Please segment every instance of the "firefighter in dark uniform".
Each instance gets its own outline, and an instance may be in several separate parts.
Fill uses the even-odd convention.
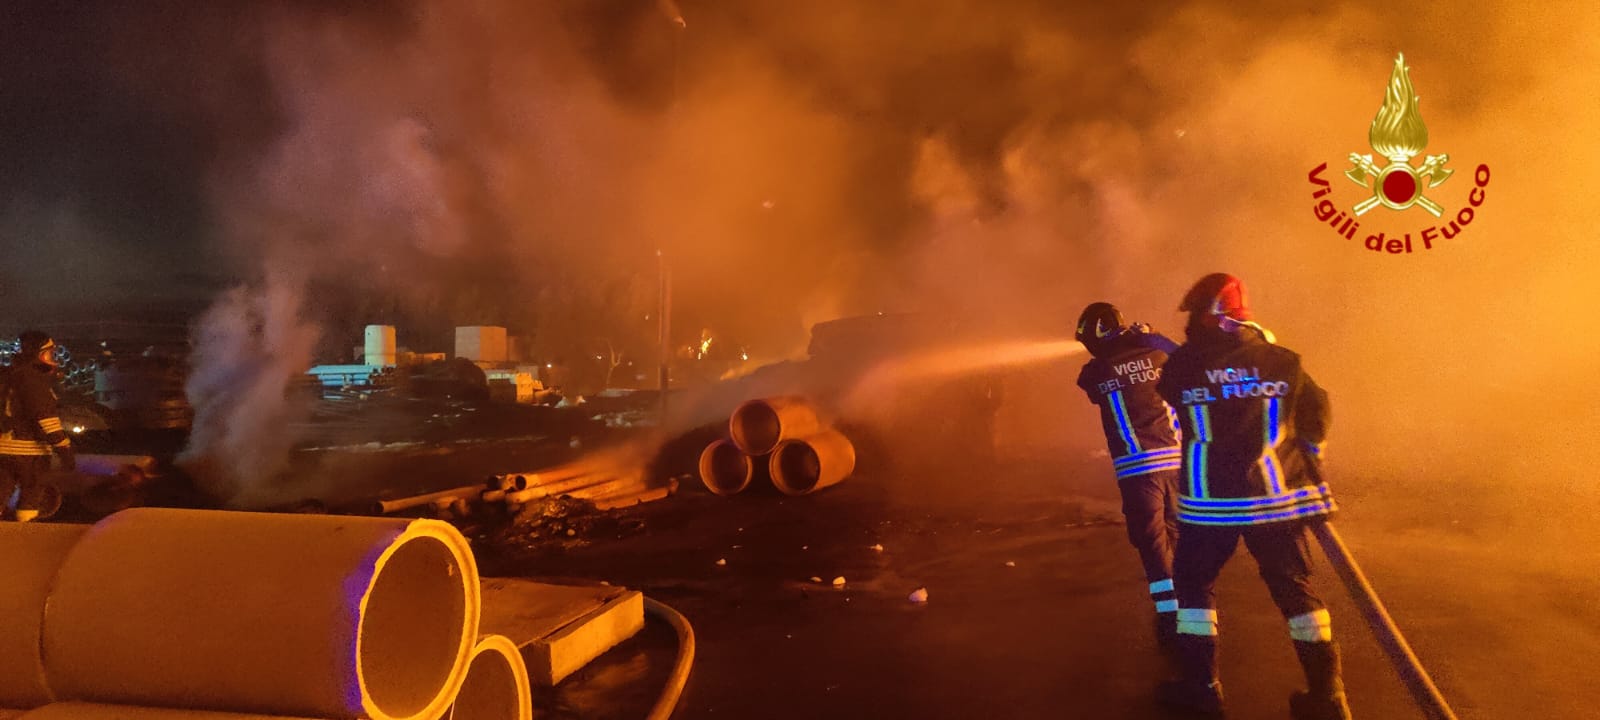
[[[1178,515],[1181,528],[1174,563],[1179,608],[1179,654],[1183,675],[1159,688],[1164,703],[1204,714],[1220,714],[1223,697],[1216,662],[1218,624],[1213,592],[1216,579],[1241,540],[1256,561],[1271,596],[1284,617],[1310,688],[1291,697],[1291,715],[1304,720],[1350,718],[1341,679],[1338,647],[1333,643],[1328,610],[1309,585],[1311,559],[1306,523],[1321,520],[1337,509],[1328,487],[1321,479],[1320,460],[1329,422],[1328,396],[1303,369],[1299,355],[1277,344],[1272,334],[1253,321],[1241,281],[1219,272],[1202,278],[1187,294],[1179,309],[1189,313],[1186,343],[1171,356],[1157,386],[1162,397],[1178,412],[1184,441]]]
[[[37,503],[38,485],[49,469],[52,455],[60,458],[63,468],[75,470],[75,456],[71,441],[59,418],[54,384],[57,372],[54,341],[46,333],[30,331],[19,336],[19,351],[12,364],[4,369],[0,384],[3,389],[3,420],[0,427],[0,498],[9,498],[13,491],[19,491],[13,519],[27,523],[38,516]]]
[[[1155,610],[1156,636],[1162,647],[1172,648],[1176,638],[1178,605],[1172,573],[1173,552],[1177,539],[1177,483],[1181,460],[1174,413],[1156,392],[1157,379],[1177,344],[1141,325],[1127,326],[1119,310],[1109,303],[1099,302],[1088,305],[1079,317],[1075,338],[1091,352],[1092,359],[1084,365],[1076,382],[1098,408],[1119,488],[1128,537],[1141,558]]]

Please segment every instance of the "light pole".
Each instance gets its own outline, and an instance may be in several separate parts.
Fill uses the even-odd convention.
[[[671,284],[670,269],[663,251],[657,249],[658,267],[658,334],[660,411],[664,425],[667,408],[667,395],[670,384],[670,361],[672,356],[670,335],[671,293]]]
[[[671,313],[671,272],[664,251],[658,249],[656,254],[658,259],[658,330],[660,423],[662,428],[666,426],[670,383],[670,362],[672,357],[670,317]],[[673,23],[671,59],[671,93],[669,109],[669,119],[676,116],[679,88],[679,49],[681,45],[680,33],[686,29],[686,23],[680,10],[674,0],[658,0],[658,7],[664,16]]]

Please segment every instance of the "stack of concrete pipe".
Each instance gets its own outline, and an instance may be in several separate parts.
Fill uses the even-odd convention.
[[[446,522],[427,520],[138,508],[118,512],[93,525],[0,523],[0,557],[6,558],[7,580],[0,584],[0,709],[0,718],[99,720],[238,720],[277,718],[400,720],[530,720],[528,675],[512,642],[500,636],[478,637],[479,579],[467,539]]]
[[[855,467],[855,448],[847,437],[821,420],[815,407],[801,396],[779,396],[752,400],[741,404],[730,416],[728,436],[709,444],[699,457],[699,474],[706,487],[715,494],[726,496],[741,492],[765,476],[778,491],[791,496],[805,495],[836,484],[851,476]]]

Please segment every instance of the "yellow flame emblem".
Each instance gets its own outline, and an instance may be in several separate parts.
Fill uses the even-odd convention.
[[[1369,142],[1374,152],[1390,161],[1381,167],[1374,163],[1373,155],[1350,154],[1353,167],[1345,171],[1350,180],[1373,190],[1373,195],[1354,206],[1354,213],[1359,216],[1380,204],[1395,210],[1404,210],[1416,204],[1437,217],[1442,214],[1442,207],[1423,195],[1423,178],[1428,178],[1427,187],[1438,187],[1454,172],[1444,167],[1450,157],[1446,154],[1427,156],[1420,167],[1413,168],[1408,161],[1422,152],[1428,141],[1428,132],[1420,113],[1419,96],[1415,94],[1402,53],[1397,56],[1383,103],[1369,128]]]

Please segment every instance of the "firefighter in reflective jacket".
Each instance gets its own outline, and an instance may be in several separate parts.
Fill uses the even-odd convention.
[[[58,415],[54,382],[57,368],[54,356],[56,345],[46,333],[30,331],[19,336],[19,352],[12,364],[3,370],[3,424],[0,428],[0,491],[5,499],[18,490],[14,520],[25,522],[37,518],[37,487],[43,475],[48,471],[52,454],[59,457],[65,470],[75,469],[75,458],[72,445]]]
[[[1099,302],[1089,305],[1080,316],[1075,337],[1094,357],[1082,367],[1077,383],[1098,408],[1119,488],[1129,540],[1140,556],[1154,607],[1157,640],[1164,648],[1172,648],[1176,638],[1178,604],[1172,577],[1173,553],[1177,538],[1177,485],[1180,457],[1173,412],[1156,392],[1156,382],[1169,355],[1178,346],[1169,339],[1140,326],[1127,327],[1119,310],[1109,303]]]
[[[1271,333],[1252,321],[1242,282],[1221,272],[1203,278],[1190,290],[1179,309],[1189,313],[1186,343],[1171,356],[1157,387],[1162,397],[1177,410],[1184,439],[1178,516],[1181,527],[1174,564],[1179,607],[1179,653],[1183,677],[1162,685],[1160,695],[1166,704],[1204,713],[1221,713],[1222,693],[1216,667],[1217,615],[1214,603],[1214,582],[1241,540],[1256,560],[1271,597],[1285,618],[1310,689],[1291,697],[1292,716],[1303,719],[1349,719],[1337,647],[1332,641],[1329,613],[1309,585],[1310,553],[1306,523],[1328,516],[1337,509],[1328,487],[1321,479],[1320,460],[1329,422],[1328,397],[1302,368],[1299,355],[1278,345]]]

